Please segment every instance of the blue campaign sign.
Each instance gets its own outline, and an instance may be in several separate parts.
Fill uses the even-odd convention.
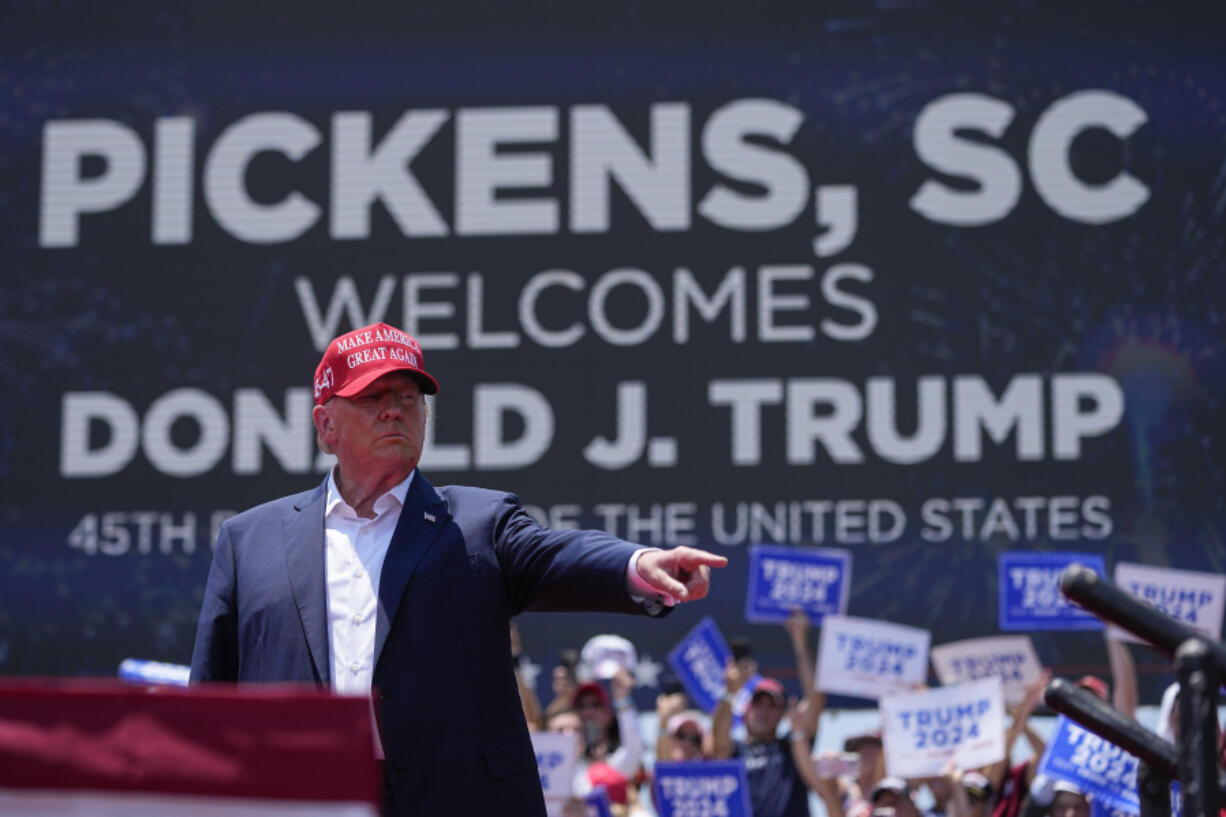
[[[1069,781],[1078,787],[1100,805],[1131,814],[1138,814],[1140,810],[1136,784],[1138,759],[1114,744],[1098,736],[1064,716],[1060,716],[1036,774]]]
[[[586,805],[587,817],[612,817],[611,801],[607,792],[604,786],[597,786],[583,799]]]
[[[1033,552],[1011,551],[1000,554],[998,565],[999,628],[1003,631],[1065,630],[1102,630],[1104,625],[1092,614],[1070,603],[1059,590],[1059,576],[1066,566],[1075,562],[1085,565],[1101,576],[1107,575],[1102,555],[1065,552]]]
[[[828,614],[842,614],[846,612],[850,583],[851,553],[843,550],[754,545],[749,548],[748,582],[744,616],[748,621],[776,623],[786,620],[794,608],[804,609],[815,623]]]
[[[720,815],[724,817],[752,817],[745,767],[742,761],[716,761],[695,763],[656,763],[654,789],[660,817],[688,817],[692,815]]]
[[[669,653],[668,660],[696,707],[708,712],[712,711],[725,691],[724,669],[731,652],[715,621],[710,617],[704,617]]]

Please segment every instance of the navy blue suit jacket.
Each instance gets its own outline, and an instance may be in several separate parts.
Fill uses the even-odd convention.
[[[397,815],[463,814],[544,815],[544,807],[535,760],[512,671],[508,621],[525,610],[578,610],[647,612],[625,592],[625,569],[636,546],[599,531],[557,531],[534,523],[512,494],[467,487],[435,488],[418,472],[412,481],[380,575],[374,678],[392,808]],[[325,482],[313,490],[266,503],[226,520],[220,531],[207,583],[192,661],[192,681],[303,682],[330,684],[324,553]]]

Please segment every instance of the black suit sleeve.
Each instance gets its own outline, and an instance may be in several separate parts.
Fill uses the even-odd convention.
[[[577,610],[640,613],[646,612],[627,592],[625,574],[631,555],[640,547],[601,531],[552,529],[538,524],[523,508],[515,496],[506,493],[495,513],[493,542],[501,567],[512,616],[527,610]]]

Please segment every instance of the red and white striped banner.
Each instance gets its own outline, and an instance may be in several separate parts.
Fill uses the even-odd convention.
[[[340,698],[318,689],[289,686],[250,686],[148,687],[108,681],[0,681],[0,814],[51,815],[221,815],[372,817],[380,812],[380,771],[370,749],[373,741],[368,700],[361,698]]]

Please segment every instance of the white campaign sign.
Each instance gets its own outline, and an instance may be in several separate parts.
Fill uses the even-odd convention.
[[[929,631],[876,620],[841,616],[827,615],[822,622],[816,673],[816,688],[822,691],[873,699],[926,683],[927,659],[931,635]]]
[[[1037,679],[1042,670],[1030,637],[1025,635],[991,637],[963,640],[933,647],[931,651],[932,662],[937,676],[943,685],[954,684],[998,676],[1002,681],[1005,699],[1011,703],[1019,702],[1024,696],[1026,687]]]
[[[1114,580],[1118,587],[1215,641],[1221,638],[1224,605],[1226,601],[1226,575],[1148,566],[1122,562],[1115,565]],[[1136,643],[1144,642],[1121,628],[1111,625],[1109,631],[1111,637]]]
[[[560,817],[564,803],[572,795],[572,783],[575,771],[577,748],[575,735],[556,732],[539,731],[530,733],[536,756],[540,780],[546,803],[548,817]]]
[[[905,693],[884,697],[880,703],[883,725],[883,742],[887,774],[892,776],[919,777],[940,775],[951,759],[958,768],[969,769],[991,764],[1004,758],[1004,707],[1000,678],[992,678],[915,693]]]

